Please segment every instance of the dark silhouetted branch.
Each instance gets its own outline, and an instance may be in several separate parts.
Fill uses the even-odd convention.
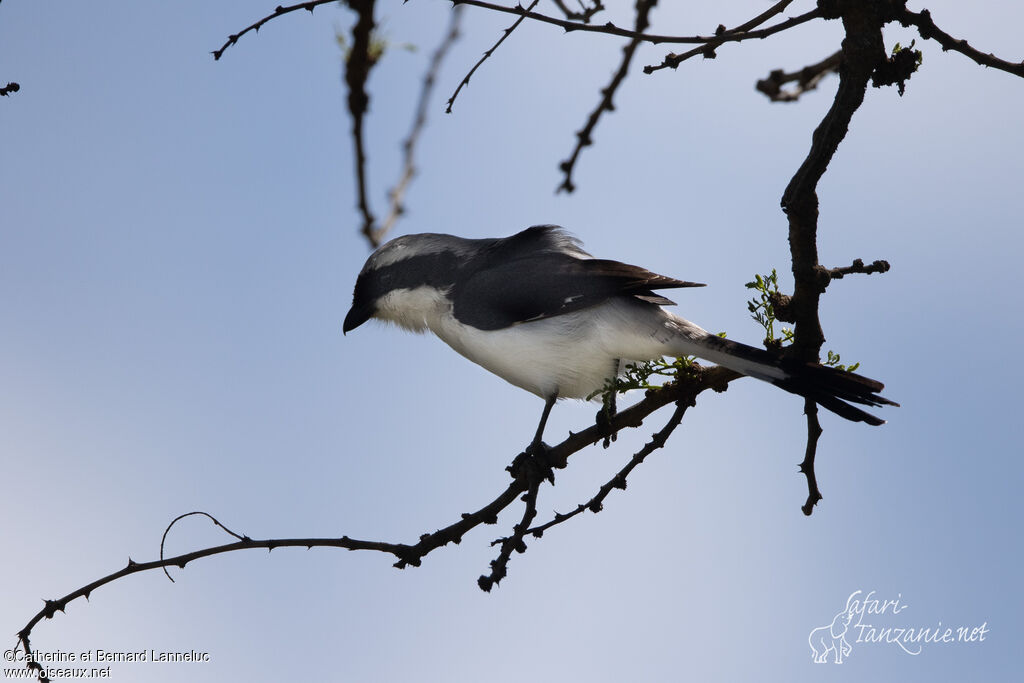
[[[806,476],[808,491],[808,496],[801,510],[805,516],[810,516],[815,506],[822,498],[817,482],[815,470],[815,462],[817,446],[822,430],[818,417],[818,406],[813,400],[805,399],[805,412],[807,424],[807,437],[804,460],[799,464],[799,471]]]
[[[402,144],[403,156],[403,165],[401,174],[397,183],[389,192],[390,209],[380,228],[374,232],[374,236],[379,244],[406,210],[403,202],[405,193],[416,173],[415,158],[415,149],[422,131],[426,124],[428,107],[438,73],[446,55],[459,36],[462,8],[456,6],[450,15],[449,24],[444,37],[432,56],[420,92],[411,130]]]
[[[786,349],[802,361],[817,362],[825,338],[819,318],[820,297],[831,280],[830,272],[819,264],[817,251],[818,206],[817,186],[848,130],[851,119],[863,101],[873,73],[887,59],[881,31],[886,18],[878,13],[875,3],[863,3],[858,0],[845,0],[838,5],[845,32],[839,69],[840,82],[832,104],[813,134],[810,150],[783,193],[781,205],[788,219],[792,269],[795,281],[794,292],[788,303],[787,312],[795,324],[794,344]],[[817,417],[817,406],[809,400],[805,407],[808,424],[807,446],[801,470],[808,478],[809,497],[802,509],[808,516],[821,496],[814,473],[814,459],[821,430]]]
[[[615,489],[625,490],[629,474],[651,454],[656,450],[663,447],[671,434],[680,423],[686,411],[693,403],[682,400],[676,402],[676,409],[666,425],[658,432],[653,435],[651,439],[643,448],[633,455],[629,462],[613,476],[610,480],[600,487],[596,495],[585,503],[581,503],[572,511],[564,514],[556,513],[553,519],[545,523],[529,529],[528,533],[538,538],[542,537],[543,533],[554,526],[561,524],[587,510],[598,514],[603,508],[603,503],[606,497]],[[503,542],[507,539],[500,539],[494,543]]]
[[[730,32],[713,36],[683,36],[641,33],[618,26],[610,22],[602,24],[590,24],[561,19],[531,11],[519,5],[511,7],[481,0],[450,0],[455,5],[464,4],[518,16],[560,27],[568,33],[576,31],[596,33],[618,36],[656,44],[662,43],[677,44],[698,44],[703,45],[711,43],[736,42],[756,38],[762,38],[790,27],[780,26],[760,31],[745,32],[741,34]],[[815,14],[796,23],[802,23],[819,15],[815,9],[811,14]],[[793,0],[783,0],[780,5],[787,5]]]
[[[567,19],[579,21],[583,23],[589,23],[592,17],[605,9],[601,0],[594,0],[593,4],[589,7],[585,6],[580,0],[579,3],[581,10],[577,12],[569,9],[563,0],[551,0],[563,13]]]
[[[477,70],[494,52],[504,41],[522,22],[526,16],[520,16],[511,26],[504,30],[501,36],[490,49],[488,49],[463,78],[447,102],[446,113],[451,113],[454,102],[462,89],[469,84],[471,78]],[[534,0],[527,10],[527,12],[538,4],[539,0]],[[463,8],[456,3],[455,10],[457,11]]]
[[[865,265],[862,259],[855,259],[850,266],[833,268],[826,271],[831,279],[842,279],[845,275],[852,274],[861,274],[884,273],[890,269],[890,264],[884,260],[876,260],[870,264]]]
[[[980,65],[1004,71],[1020,77],[1024,77],[1024,62],[1014,63],[1000,59],[989,53],[984,53],[970,46],[966,40],[954,38],[937,27],[931,17],[929,10],[925,9],[918,14],[905,9],[897,18],[903,26],[915,26],[922,38],[935,40],[941,45],[944,51],[954,51],[963,54]]]
[[[357,20],[352,29],[352,46],[346,60],[345,81],[348,88],[348,107],[352,122],[351,128],[353,140],[357,187],[357,205],[363,220],[361,232],[374,248],[380,245],[380,231],[375,224],[375,219],[369,207],[367,169],[363,129],[364,117],[369,105],[369,96],[365,88],[370,71],[375,64],[377,56],[372,53],[372,33],[375,26],[374,16],[375,0],[350,0],[349,5],[357,14]]]
[[[603,112],[611,112],[614,108],[613,101],[614,95],[626,76],[637,48],[642,41],[635,37],[623,49],[623,57],[619,67],[608,86],[601,90],[601,100],[592,112],[583,128],[576,133],[577,142],[569,158],[561,162],[559,167],[565,178],[557,190],[572,193],[576,187],[571,179],[576,162],[583,148],[592,144],[592,134]],[[637,0],[636,7],[635,34],[642,35],[649,25],[649,13],[658,0]]]
[[[644,67],[644,73],[649,74],[665,68],[677,68],[682,62],[698,55],[714,59],[716,48],[727,42],[736,42],[753,39],[762,39],[789,29],[823,16],[820,10],[816,9],[764,29],[753,30],[758,26],[784,11],[793,0],[782,0],[770,8],[752,19],[732,29],[726,29],[723,25],[719,26],[715,37],[704,40],[705,45],[680,54],[670,53],[663,60],[661,64]]]
[[[0,96],[7,96],[20,90],[20,85],[16,82],[9,82],[4,86],[0,88]]]
[[[230,35],[225,43],[219,49],[212,51],[215,60],[219,60],[225,51],[230,47],[236,44],[239,39],[246,34],[253,31],[258,32],[261,27],[270,21],[286,14],[300,10],[306,10],[312,13],[315,7],[332,2],[336,2],[336,0],[311,0],[311,1],[299,3],[291,6],[276,6],[274,12],[262,18],[235,34]]]
[[[497,566],[492,562],[491,583],[485,588],[486,577],[481,577],[480,585],[486,589],[498,581],[512,551],[525,549],[522,538],[531,531],[529,526],[536,514],[536,492],[543,477],[534,467],[510,467],[514,478],[507,487],[490,502],[474,512],[461,515],[458,521],[434,532],[421,535],[416,544],[409,544],[362,540],[343,536],[336,538],[290,538],[257,540],[231,530],[207,512],[190,512],[173,520],[163,534],[160,560],[140,563],[130,559],[124,567],[54,600],[46,600],[43,607],[17,634],[19,644],[27,652],[31,651],[30,635],[40,622],[64,611],[68,604],[80,598],[88,598],[97,589],[132,574],[173,567],[185,568],[189,563],[203,558],[235,551],[292,547],[314,548],[321,547],[382,552],[396,557],[395,568],[419,566],[423,558],[431,552],[450,543],[459,543],[467,532],[482,524],[496,524],[499,513],[524,494],[525,509],[520,523],[515,527],[508,553],[502,553],[496,561],[505,563]],[[608,430],[616,433],[622,429],[639,427],[650,414],[670,403],[677,402],[681,405],[693,405],[697,395],[708,389],[723,391],[739,374],[721,367],[703,368],[693,365],[697,372],[681,383],[671,382],[662,387],[648,390],[640,402],[610,417],[607,425],[593,425],[578,433],[572,433],[561,443],[549,449],[547,456],[551,467],[565,468],[570,456],[600,441]],[[203,515],[237,540],[231,543],[201,549],[171,557],[163,557],[163,546],[168,532],[179,520],[191,515]],[[36,672],[41,670],[33,661],[27,665]],[[642,461],[642,456],[636,463],[628,466],[626,473]],[[666,439],[671,430],[667,427],[661,431]],[[669,425],[679,424],[674,415]]]
[[[840,50],[821,61],[789,74],[781,70],[773,70],[768,77],[757,82],[756,89],[766,95],[772,102],[795,102],[806,92],[816,89],[819,83],[825,76],[838,70],[842,54]],[[796,87],[791,90],[783,90],[781,86],[796,82]]]

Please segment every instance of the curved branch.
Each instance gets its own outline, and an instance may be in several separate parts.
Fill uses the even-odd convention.
[[[276,18],[295,11],[302,10],[308,11],[312,13],[315,7],[335,1],[336,0],[312,0],[289,6],[276,6],[274,12],[262,18],[235,34],[230,35],[225,43],[218,49],[211,52],[215,60],[219,60],[225,51],[230,47],[236,44],[239,39],[246,34],[253,31],[258,32],[263,25]]]
[[[404,156],[403,169],[397,184],[389,191],[390,209],[375,236],[379,242],[391,230],[395,223],[405,212],[403,201],[405,193],[416,173],[414,154],[417,142],[426,124],[428,107],[440,67],[449,50],[458,39],[462,13],[461,8],[455,8],[451,14],[448,28],[444,37],[433,54],[422,85],[412,127],[402,146]]]
[[[380,245],[382,233],[375,225],[375,218],[370,210],[368,198],[368,186],[363,129],[364,117],[369,105],[369,96],[365,88],[371,70],[377,60],[371,53],[371,37],[375,24],[374,18],[375,0],[349,0],[349,5],[357,14],[357,20],[352,29],[353,45],[346,60],[345,81],[348,87],[347,103],[352,122],[352,133],[354,146],[357,184],[357,206],[363,218],[362,233],[374,248]]]
[[[780,69],[771,71],[767,78],[758,81],[755,86],[758,91],[764,93],[772,102],[795,102],[806,92],[816,89],[821,80],[827,75],[837,71],[842,58],[842,51],[839,50],[818,63],[807,66],[795,72],[787,73]],[[795,81],[796,87],[792,90],[783,90],[781,86]]]
[[[877,66],[887,60],[881,30],[886,20],[874,12],[873,8],[857,0],[843,2],[841,17],[846,34],[842,44],[842,55],[838,69],[840,82],[831,107],[813,133],[811,148],[783,193],[781,204],[789,222],[789,239],[795,288],[786,311],[795,324],[794,344],[787,349],[803,361],[817,361],[825,339],[819,316],[820,297],[831,280],[831,272],[819,265],[817,248],[818,210],[817,185],[846,134],[852,117],[863,102],[871,77]],[[807,477],[809,494],[803,510],[807,516],[821,497],[814,471],[814,461],[818,440],[822,432],[817,416],[817,407],[811,400],[805,403],[808,429],[805,457],[799,468]]]
[[[663,43],[676,44],[696,44],[705,45],[710,43],[735,42],[756,38],[762,38],[790,27],[790,25],[782,25],[761,31],[745,32],[742,27],[711,36],[675,36],[643,33],[620,27],[610,22],[603,24],[589,24],[561,19],[531,11],[519,5],[511,7],[481,0],[449,0],[455,5],[465,4],[503,13],[511,14],[562,28],[567,32],[580,31],[619,36],[655,44]],[[775,6],[752,21],[756,21],[762,17],[758,24],[782,10],[775,11],[775,7],[789,5],[793,0],[783,0]],[[812,10],[813,16],[802,18],[792,26],[820,16],[819,10]]]
[[[676,69],[682,62],[698,55],[714,59],[716,48],[727,42],[737,42],[753,39],[762,39],[824,16],[819,8],[767,28],[758,30],[751,30],[780,13],[790,4],[792,0],[783,0],[758,16],[732,29],[726,30],[723,25],[719,27],[719,33],[712,39],[707,40],[705,45],[680,54],[671,53],[664,58],[662,64],[644,67],[644,73],[649,74],[665,68]]]
[[[669,436],[681,422],[686,410],[695,403],[678,400],[676,404],[676,410],[662,429],[653,435],[650,441],[636,453],[632,457],[628,463],[622,468],[608,481],[599,488],[598,493],[585,503],[581,503],[572,511],[564,514],[556,513],[553,519],[543,524],[530,528],[527,532],[538,538],[542,537],[545,531],[555,526],[563,523],[585,511],[589,510],[595,514],[603,510],[603,500],[615,489],[625,490],[627,478],[632,471],[645,460],[648,455],[664,446]],[[506,539],[500,539],[494,543],[502,542]]]
[[[483,56],[479,59],[461,81],[448,101],[445,112],[450,114],[455,100],[464,86],[468,85],[471,78],[479,67],[483,64],[504,41],[522,22],[526,16],[520,16],[510,27],[504,30],[502,35],[492,47],[484,52]],[[539,0],[534,0],[527,10],[531,10],[538,4]],[[456,2],[455,11],[463,9]]]
[[[898,19],[904,27],[912,25],[918,28],[919,34],[922,38],[936,40],[942,47],[944,51],[954,51],[963,54],[980,65],[1004,71],[1020,77],[1024,77],[1024,62],[1014,63],[1000,59],[989,53],[984,53],[970,46],[966,40],[954,38],[937,27],[931,17],[929,10],[924,9],[918,14],[905,9],[898,15]]]
[[[603,112],[614,110],[613,97],[625,78],[637,48],[642,41],[635,37],[623,49],[623,57],[619,67],[608,86],[601,90],[602,97],[597,107],[590,115],[583,129],[576,134],[577,142],[569,158],[561,162],[559,167],[565,178],[557,190],[571,193],[576,189],[571,177],[577,160],[583,148],[592,144],[592,134]],[[636,6],[636,14],[635,29],[638,36],[649,26],[649,13],[658,0],[638,0]]]
[[[352,550],[369,550],[393,555],[397,560],[393,566],[400,569],[410,566],[419,566],[423,558],[431,552],[450,543],[459,543],[467,532],[482,524],[495,524],[499,513],[510,505],[522,494],[538,488],[541,477],[530,468],[515,468],[514,477],[510,484],[490,502],[474,512],[462,514],[459,520],[434,532],[423,534],[415,544],[361,540],[343,536],[336,538],[293,538],[256,540],[230,530],[206,512],[190,512],[173,520],[164,534],[181,518],[191,515],[204,515],[238,540],[234,542],[201,549],[167,558],[139,563],[129,558],[126,566],[54,600],[46,600],[43,607],[17,634],[18,643],[27,653],[32,650],[30,637],[35,626],[43,620],[52,618],[74,600],[88,597],[97,589],[133,574],[176,566],[183,569],[190,562],[215,555],[244,550],[290,547],[325,547]],[[604,425],[593,425],[578,433],[571,433],[562,443],[550,448],[548,455],[552,468],[565,468],[571,455],[600,441],[609,429],[614,433],[628,427],[639,427],[647,416],[673,401],[692,406],[698,395],[706,390],[723,391],[731,381],[742,375],[721,367],[703,368],[693,365],[697,372],[682,383],[673,382],[646,392],[644,399],[627,409],[616,414]],[[536,492],[526,498],[527,508],[514,534],[519,540],[511,545],[508,553],[502,553],[499,558],[523,547],[521,537],[530,532],[529,525],[536,514]],[[42,670],[36,662],[29,662],[27,666],[38,673]],[[497,582],[498,576],[492,571],[492,584]]]

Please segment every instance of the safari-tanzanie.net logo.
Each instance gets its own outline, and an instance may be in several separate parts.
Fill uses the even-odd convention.
[[[984,642],[989,632],[987,621],[979,625],[945,625],[940,621],[933,625],[923,626],[912,622],[905,612],[910,608],[899,593],[894,600],[877,597],[875,590],[865,593],[859,589],[849,596],[843,609],[836,613],[831,623],[812,629],[808,638],[814,663],[840,663],[863,646],[882,645],[897,647],[908,655],[919,655],[928,646]]]

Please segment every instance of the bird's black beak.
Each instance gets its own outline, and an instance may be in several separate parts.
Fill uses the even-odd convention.
[[[354,304],[346,316],[343,325],[343,333],[346,333],[358,327],[368,320],[373,314],[372,308],[359,306]]]

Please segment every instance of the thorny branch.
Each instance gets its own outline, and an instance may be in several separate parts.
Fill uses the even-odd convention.
[[[929,10],[925,9],[918,14],[905,9],[898,15],[898,19],[903,26],[908,26],[912,25],[918,28],[919,35],[923,38],[936,40],[942,47],[944,51],[956,51],[966,56],[980,65],[1004,71],[1020,77],[1024,77],[1024,62],[1014,63],[1000,59],[989,53],[984,53],[970,46],[966,40],[954,38],[937,27],[931,17]]]
[[[822,16],[820,10],[816,9],[764,29],[756,30],[754,29],[784,10],[793,0],[782,0],[756,17],[732,29],[726,29],[723,24],[718,27],[715,38],[704,41],[706,45],[693,49],[681,54],[669,53],[658,66],[644,66],[644,73],[649,74],[665,68],[676,69],[682,62],[698,55],[713,59],[716,55],[715,50],[726,42],[735,42],[752,39],[762,39],[800,25]]]
[[[817,248],[818,210],[817,185],[846,134],[852,117],[863,102],[869,82],[877,67],[886,61],[882,32],[885,19],[875,2],[868,3],[846,0],[839,3],[845,34],[839,71],[840,82],[832,105],[812,135],[811,149],[785,190],[781,203],[789,223],[789,239],[795,287],[787,312],[795,323],[794,344],[787,350],[803,361],[816,362],[825,339],[819,317],[820,298],[831,279],[828,271],[819,264]],[[807,477],[809,494],[803,510],[808,515],[821,496],[814,473],[814,457],[822,431],[817,418],[817,405],[807,400],[805,408],[807,423],[807,446],[801,470]]]
[[[511,14],[560,27],[567,33],[576,31],[597,33],[618,36],[656,44],[664,43],[673,44],[700,44],[703,51],[705,44],[720,44],[724,42],[738,42],[751,39],[764,38],[819,16],[818,9],[779,25],[760,31],[742,31],[738,28],[711,36],[687,36],[641,33],[618,26],[611,22],[600,24],[589,24],[575,21],[565,20],[528,10],[520,5],[512,7],[479,0],[449,0],[455,5],[465,4],[503,13]],[[780,4],[788,5],[793,0],[784,0]]]
[[[983,53],[937,28],[926,9],[919,13],[908,12],[898,0],[819,0],[819,7],[828,6],[827,14],[819,9],[760,31],[749,30],[783,10],[790,2],[780,2],[749,23],[709,38],[665,37],[621,29],[609,24],[599,27],[537,15],[520,7],[510,8],[476,0],[452,0],[457,4],[471,4],[561,26],[567,30],[589,30],[651,42],[700,43],[701,47],[691,53],[713,56],[713,49],[724,42],[764,37],[817,17],[842,20],[845,32],[838,72],[840,82],[832,105],[814,132],[810,150],[784,192],[781,203],[789,223],[789,237],[795,286],[793,295],[786,301],[786,315],[796,323],[795,340],[789,351],[804,360],[817,360],[824,337],[818,315],[820,297],[831,280],[853,273],[885,272],[889,265],[881,260],[865,266],[859,259],[847,267],[827,269],[819,264],[816,241],[818,212],[817,185],[846,134],[851,118],[863,101],[868,84],[886,58],[881,30],[890,20],[917,27],[922,37],[937,40],[944,49],[958,51],[979,64],[1024,77],[1024,64],[1014,64]],[[511,552],[525,550],[525,534],[538,535],[587,509],[597,509],[613,488],[624,487],[626,476],[653,450],[663,444],[698,394],[708,389],[722,391],[738,374],[720,367],[700,370],[696,378],[649,391],[641,402],[611,417],[608,425],[594,425],[554,446],[548,454],[552,467],[565,468],[569,456],[600,441],[607,433],[641,425],[649,414],[673,401],[678,405],[670,421],[642,450],[585,505],[533,528],[540,478],[521,467],[507,488],[480,509],[435,532],[422,535],[415,544],[336,538],[300,538],[255,540],[229,530],[210,516],[211,520],[235,538],[233,542],[167,558],[139,563],[129,559],[127,565],[58,599],[48,601],[17,635],[19,646],[31,652],[30,636],[38,623],[64,611],[69,603],[130,574],[176,566],[183,569],[189,562],[222,553],[259,548],[302,547],[326,547],[383,552],[396,557],[395,567],[418,566],[427,554],[450,543],[459,543],[465,534],[481,524],[495,524],[499,513],[521,496],[525,512],[510,536],[500,541],[502,548],[489,577],[481,577],[481,583],[496,583],[506,572]],[[350,109],[359,120],[366,110],[365,76],[372,64],[358,62],[367,59],[374,0],[352,0],[350,4],[360,16],[353,36],[364,43],[351,60]],[[808,515],[821,497],[814,473],[814,461],[821,430],[814,401],[806,401],[808,436],[804,459],[799,468],[808,479],[808,498],[802,509]],[[286,13],[312,8],[333,0],[318,0],[282,7],[233,36],[213,55],[218,58],[243,35]],[[690,54],[668,56],[663,66],[675,66]],[[44,680],[40,664],[30,662],[28,666]],[[16,84],[8,84],[3,94],[16,91]]]
[[[852,274],[861,274],[884,273],[890,269],[890,264],[884,260],[876,260],[870,264],[865,265],[862,259],[855,259],[850,266],[833,268],[826,271],[830,279],[842,279],[845,275]]]
[[[529,526],[536,515],[536,498],[542,477],[537,469],[528,466],[510,468],[514,478],[505,490],[475,512],[462,514],[459,520],[434,532],[421,535],[415,544],[360,540],[344,536],[333,538],[294,538],[257,540],[229,529],[207,512],[192,512],[180,516],[169,524],[161,542],[161,558],[150,562],[136,562],[130,558],[124,567],[54,600],[46,600],[43,607],[17,634],[18,643],[27,653],[32,650],[30,638],[35,627],[45,619],[51,619],[59,612],[64,612],[68,604],[80,598],[88,599],[95,590],[132,574],[173,567],[185,568],[189,562],[215,555],[243,550],[295,547],[321,547],[382,552],[398,558],[394,565],[398,569],[420,565],[423,558],[431,552],[450,543],[459,544],[466,533],[482,524],[495,524],[499,514],[523,494],[524,513],[512,536],[507,549],[503,547],[488,577],[480,577],[479,586],[487,591],[505,575],[511,551],[524,551],[523,537],[532,531]],[[622,429],[639,427],[650,414],[670,403],[689,406],[694,404],[697,396],[705,390],[723,391],[739,374],[721,367],[702,368],[694,364],[697,372],[681,383],[672,382],[662,387],[648,390],[640,402],[614,415],[605,426],[593,425],[578,433],[572,433],[561,443],[550,448],[548,455],[551,466],[560,469],[566,467],[570,456],[600,441],[608,428],[617,433]],[[203,515],[237,540],[231,543],[209,547],[170,557],[162,557],[162,549],[167,533],[181,519],[191,515]],[[660,445],[683,416],[678,406],[676,412],[665,427],[651,441]],[[626,474],[646,456],[646,448],[625,468]],[[29,662],[28,666],[40,675],[39,680],[44,681],[39,663]]]
[[[230,47],[236,44],[241,37],[250,32],[258,32],[261,27],[270,21],[286,14],[300,10],[305,10],[312,13],[315,7],[332,2],[336,2],[336,0],[313,0],[289,6],[277,6],[272,14],[267,15],[235,34],[230,35],[225,43],[218,49],[212,52],[215,60],[219,60],[225,51]]]
[[[349,0],[349,5],[357,14],[357,20],[352,30],[352,46],[346,60],[345,81],[348,87],[348,108],[351,116],[357,184],[358,208],[363,218],[362,233],[374,248],[379,246],[382,233],[375,226],[375,218],[370,210],[368,198],[368,187],[363,129],[364,117],[369,105],[369,96],[365,88],[369,73],[377,61],[371,50],[372,33],[375,26],[374,16],[375,0]]]
[[[576,135],[576,144],[568,159],[562,161],[559,167],[565,178],[557,190],[572,193],[575,188],[572,177],[576,162],[584,147],[593,145],[592,134],[603,112],[614,110],[613,99],[616,92],[626,77],[635,52],[642,40],[635,37],[623,48],[623,57],[619,67],[608,86],[601,90],[602,97],[596,108],[591,113],[584,127]],[[649,25],[649,13],[658,0],[636,0],[635,34],[642,34]]]
[[[389,192],[390,210],[379,230],[374,232],[379,244],[405,211],[403,201],[405,193],[416,173],[415,160],[415,147],[427,121],[427,109],[441,65],[449,50],[458,38],[462,15],[461,8],[455,8],[450,16],[449,23],[445,36],[433,54],[421,88],[413,124],[409,134],[402,144],[404,160],[403,169],[398,182]]]
[[[595,0],[590,7],[586,7],[582,2],[582,0],[578,0],[581,10],[577,12],[570,10],[563,0],[551,0],[563,13],[567,19],[573,20],[577,20],[583,23],[588,23],[593,16],[605,9],[601,0]]]
[[[816,89],[821,81],[827,74],[837,72],[843,51],[839,50],[818,63],[810,65],[791,73],[787,73],[780,69],[771,71],[767,78],[758,81],[755,88],[766,95],[772,102],[795,102],[806,92]],[[793,90],[783,90],[782,86],[793,82],[797,84]]]
[[[563,523],[585,511],[589,510],[595,514],[603,510],[603,503],[606,497],[615,489],[626,490],[627,476],[652,453],[665,445],[669,436],[681,422],[686,410],[695,404],[681,400],[676,402],[676,410],[663,428],[653,436],[649,442],[636,453],[625,466],[621,469],[607,482],[600,487],[597,494],[585,503],[580,504],[570,512],[564,514],[556,513],[552,519],[545,523],[531,528],[526,532],[537,538],[541,537],[546,530]],[[504,542],[506,539],[500,539],[494,543]]]
[[[449,99],[446,108],[445,113],[450,114],[455,100],[463,88],[469,84],[471,78],[479,68],[523,21],[525,17],[519,16],[509,28],[505,29],[500,37],[491,48],[487,50],[462,79]],[[539,0],[534,0],[527,10],[531,10],[538,4]],[[455,5],[454,11],[459,11],[463,9],[461,5]]]

